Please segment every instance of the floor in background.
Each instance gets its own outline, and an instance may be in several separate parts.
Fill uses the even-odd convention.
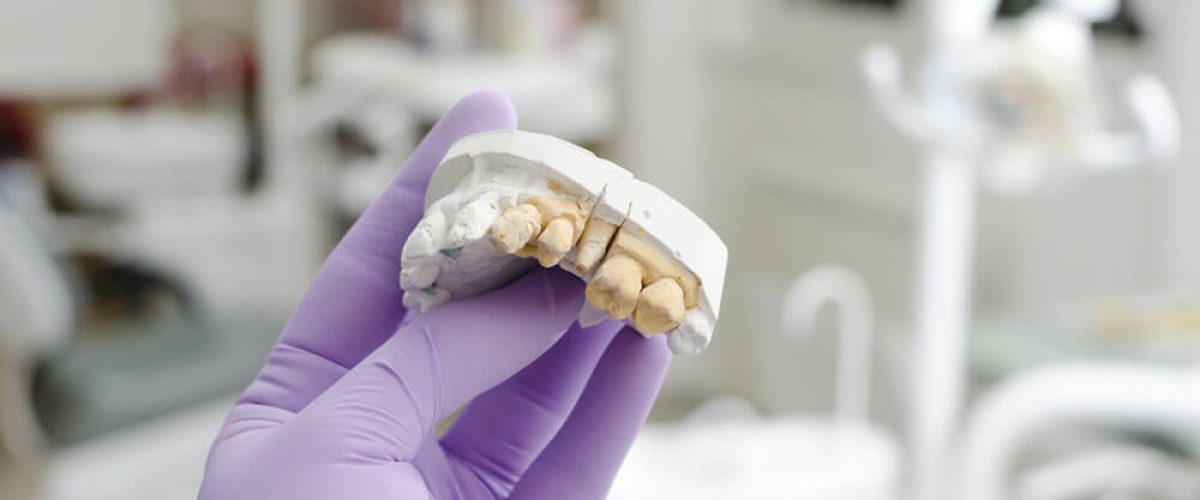
[[[193,407],[185,411],[59,450],[50,459],[45,474],[44,489],[38,500],[192,500],[196,498],[208,449],[232,403],[232,399],[223,399]]]

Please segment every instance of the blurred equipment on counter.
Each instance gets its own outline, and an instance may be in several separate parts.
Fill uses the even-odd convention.
[[[614,132],[617,106],[614,69],[616,62],[615,32],[601,23],[585,21],[583,2],[572,0],[508,0],[493,2],[471,2],[464,0],[406,0],[401,15],[417,27],[409,27],[405,38],[376,33],[351,33],[332,36],[314,46],[312,66],[316,88],[322,93],[393,97],[422,123],[431,123],[461,97],[482,87],[506,93],[521,112],[521,127],[585,144],[605,138]]]
[[[255,369],[320,259],[326,230],[306,185],[297,183],[266,191],[256,183],[261,171],[255,48],[236,30],[181,18],[189,11],[173,2],[119,0],[99,6],[77,0],[55,0],[37,3],[5,2],[0,22],[0,92],[17,104],[0,106],[0,297],[0,345],[4,359],[4,448],[39,457],[69,442],[78,442],[239,390]]]
[[[72,201],[88,207],[121,209],[148,199],[222,195],[237,190],[249,151],[245,127],[240,116],[230,113],[201,113],[170,109],[131,111],[92,109],[83,111],[55,114],[48,124],[46,146],[58,185]]]
[[[427,52],[443,55],[457,55],[473,50],[478,51],[503,53],[521,57],[538,57],[546,55],[572,42],[584,17],[589,2],[582,0],[499,0],[483,2],[471,0],[398,0],[401,7],[399,14],[406,39]]]

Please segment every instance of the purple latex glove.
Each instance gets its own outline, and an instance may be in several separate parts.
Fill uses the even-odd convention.
[[[516,127],[516,114],[507,99],[495,93],[479,93],[463,99],[434,127],[387,189],[354,225],[323,265],[260,372],[232,410],[211,451],[199,496],[200,500],[490,498],[602,498],[651,407],[671,358],[662,335],[649,340],[613,321],[582,329],[574,322],[583,301],[583,282],[560,270],[538,270],[491,294],[446,304],[427,313],[406,317],[397,280],[401,246],[422,215],[424,192],[434,169],[454,140],[475,132]],[[469,402],[451,429],[441,439],[433,435],[435,423]]]

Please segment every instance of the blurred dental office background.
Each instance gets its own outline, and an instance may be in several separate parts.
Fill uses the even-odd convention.
[[[443,110],[474,89],[498,89],[514,100],[523,127],[584,145],[664,189],[710,222],[731,249],[725,297],[714,343],[701,356],[676,358],[662,394],[612,493],[613,498],[1009,499],[1044,500],[1200,498],[1200,180],[1194,123],[1200,123],[1200,2],[1160,0],[162,0],[0,0],[0,498],[70,500],[195,498],[207,448],[231,402],[252,377],[323,256],[376,195]]]

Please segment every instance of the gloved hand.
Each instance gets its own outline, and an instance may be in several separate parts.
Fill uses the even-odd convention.
[[[483,296],[449,303],[421,315],[406,315],[397,281],[402,244],[423,213],[423,196],[433,170],[454,140],[475,132],[516,127],[515,111],[503,96],[480,92],[461,101],[434,127],[390,185],[356,223],[324,263],[269,356],[265,366],[233,408],[209,455],[200,500],[356,500],[438,498],[602,498],[659,391],[671,356],[662,336],[647,339],[613,321],[582,329],[574,322],[583,302],[583,282],[560,270],[537,270],[506,287]],[[436,423],[469,402],[450,430],[441,439],[433,434]]]

